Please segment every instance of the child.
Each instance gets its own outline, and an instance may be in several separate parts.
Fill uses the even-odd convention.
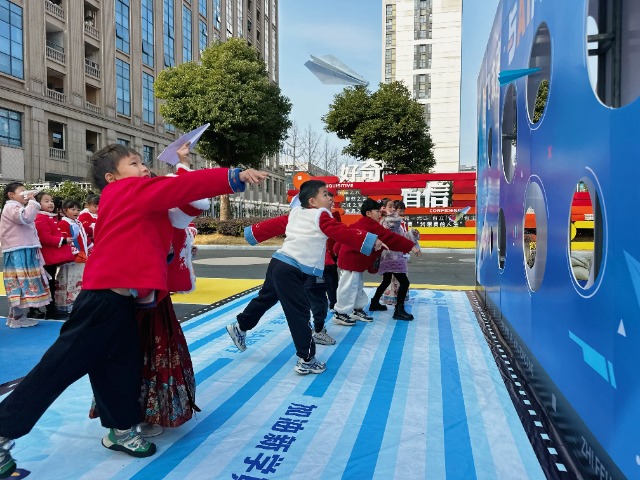
[[[390,250],[382,253],[378,273],[384,276],[371,301],[370,308],[371,311],[382,311],[387,310],[386,306],[380,304],[381,297],[387,288],[391,286],[393,278],[397,279],[399,285],[397,291],[387,292],[387,298],[385,303],[395,303],[395,307],[393,318],[399,320],[413,320],[413,315],[405,311],[404,305],[410,283],[407,275],[408,271],[407,264],[407,260],[402,252]],[[412,236],[410,239],[406,230],[402,226],[402,218],[396,213],[396,205],[401,207],[404,212],[404,203],[400,202],[397,204],[392,201],[389,201],[386,208],[387,214],[382,221],[383,226],[396,234],[404,236],[415,243],[414,244],[418,249],[417,240]]]
[[[88,193],[85,203],[85,208],[78,214],[78,219],[83,226],[88,237],[89,243],[93,243],[95,225],[98,217],[98,208],[100,197],[101,195],[90,192]]]
[[[328,239],[326,249],[324,274],[326,289],[326,295],[329,301],[329,309],[333,311],[337,298],[337,289],[339,280],[337,263],[337,257],[332,250],[336,242],[332,239]],[[332,215],[339,223],[341,220],[341,215],[337,210],[333,211]],[[333,193],[329,195],[333,198]]]
[[[363,272],[369,269],[375,259],[367,256],[345,245],[338,244],[334,249],[338,251],[338,267],[342,270],[337,293],[337,301],[335,308],[334,323],[347,326],[353,326],[356,319],[369,322],[374,319],[363,310],[368,302],[368,297],[364,290]],[[402,236],[385,229],[380,223],[380,204],[374,200],[368,198],[362,203],[361,210],[362,218],[355,223],[351,227],[377,234],[380,239],[392,250],[406,252],[419,252],[414,243]]]
[[[40,204],[35,200],[33,191],[26,191],[23,183],[15,182],[5,186],[3,198],[4,204],[0,218],[0,243],[2,248],[4,265],[4,283],[9,306],[9,312],[7,318],[7,325],[11,328],[32,327],[38,324],[37,320],[29,319],[25,314],[25,310],[29,308],[36,308],[49,304],[51,300],[48,284],[45,280],[42,257],[40,250],[41,245],[36,230],[34,222],[37,214],[40,209]]]
[[[52,298],[55,298],[55,281],[57,266],[74,261],[74,255],[72,254],[71,245],[73,241],[73,237],[63,235],[58,226],[57,214],[54,211],[55,207],[53,197],[49,194],[45,192],[39,192],[35,197],[36,201],[41,204],[41,209],[35,219],[35,224],[40,242],[42,246],[41,252],[45,263],[44,267],[51,278],[49,281],[49,286]],[[68,313],[59,311],[56,307],[53,301],[46,306],[46,312],[41,318],[56,319],[67,319]]]
[[[200,170],[176,177],[149,178],[149,171],[135,151],[123,145],[116,144],[105,147],[94,155],[91,162],[90,175],[95,186],[102,191],[100,213],[95,231],[96,247],[86,266],[82,290],[75,302],[68,321],[64,323],[57,339],[34,368],[0,404],[0,472],[8,476],[16,467],[9,450],[13,440],[27,434],[50,405],[70,384],[88,373],[103,425],[111,430],[102,441],[105,447],[139,457],[146,457],[155,453],[155,446],[136,433],[135,427],[140,421],[140,357],[135,310],[136,301],[167,293],[167,254],[173,231],[167,212],[171,208],[202,198],[244,190],[245,183],[258,183],[266,177],[266,172],[221,168]]]
[[[74,258],[72,262],[66,263],[60,266],[56,280],[56,287],[54,300],[58,309],[64,312],[70,312],[74,302],[81,290],[83,273],[90,251],[93,245],[89,244],[89,240],[82,224],[78,221],[78,217],[80,209],[80,203],[75,200],[64,200],[62,207],[63,216],[58,225],[60,230],[63,235],[72,239],[71,248]]]
[[[301,184],[299,196],[301,206],[294,207],[288,215],[262,222],[245,231],[245,237],[250,236],[250,243],[254,244],[280,232],[285,224],[286,237],[282,247],[273,256],[267,270],[265,281],[259,293],[238,317],[238,321],[227,326],[227,330],[235,345],[242,351],[246,350],[246,332],[255,326],[264,312],[280,300],[293,339],[298,359],[293,371],[305,375],[310,373],[319,374],[325,371],[326,364],[315,359],[316,346],[309,326],[310,308],[307,296],[300,293],[309,276],[321,276],[324,268],[325,250],[327,237],[336,239],[345,244],[369,254],[373,248],[381,248],[385,245],[378,241],[377,236],[360,230],[351,229],[333,219],[330,211],[331,201],[324,182],[317,180],[310,180]]]

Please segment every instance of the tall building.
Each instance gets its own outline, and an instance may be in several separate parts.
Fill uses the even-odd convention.
[[[436,162],[433,172],[458,172],[459,166],[460,96],[462,0],[382,0],[383,28],[383,68],[382,77],[385,82],[402,81],[413,94],[413,98],[424,105],[426,120],[435,146],[434,151]]]
[[[242,37],[255,47],[266,64],[271,81],[278,83],[278,0],[0,0],[0,158],[1,181],[56,182],[66,180],[85,181],[91,154],[110,143],[121,142],[140,152],[148,166],[163,171],[156,159],[158,154],[180,134],[174,127],[165,123],[159,113],[159,101],[153,97],[153,84],[160,71],[183,62],[199,59],[201,51],[215,40]],[[271,158],[266,165],[273,175],[265,185],[248,189],[245,199],[273,202],[286,198],[283,169],[278,167],[276,158]],[[203,158],[195,157],[195,168],[206,166]]]

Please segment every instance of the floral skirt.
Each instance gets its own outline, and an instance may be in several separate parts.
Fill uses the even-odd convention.
[[[7,299],[11,307],[28,308],[34,308],[47,305],[51,302],[51,297],[49,287],[42,275],[42,270],[40,262],[40,254],[38,248],[26,248],[3,253],[4,271],[4,283]]]
[[[166,427],[176,427],[184,423],[192,417],[194,411],[201,411],[195,404],[195,378],[191,358],[183,331],[176,317],[170,296],[168,294],[155,308],[141,309],[137,316],[143,361],[142,384],[140,401],[143,411],[144,421]]]
[[[54,301],[59,310],[70,312],[75,301],[82,288],[82,280],[85,263],[68,263],[59,267],[55,282],[56,287],[54,294]]]
[[[142,421],[166,427],[178,427],[191,418],[194,411],[201,411],[195,404],[195,378],[190,355],[185,337],[178,321],[169,294],[153,308],[139,309],[136,315],[139,329],[139,337],[143,364],[140,401],[142,413]],[[99,415],[94,400],[89,413],[89,418],[97,418]]]

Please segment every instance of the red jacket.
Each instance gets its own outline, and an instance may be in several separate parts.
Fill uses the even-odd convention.
[[[356,229],[376,234],[380,240],[388,246],[389,250],[407,253],[411,251],[415,244],[403,236],[396,234],[385,228],[381,224],[366,216],[364,216],[349,227]],[[334,252],[338,253],[338,268],[345,270],[359,272],[363,272],[369,269],[380,255],[382,251],[375,251],[370,255],[364,255],[357,250],[344,244],[339,243],[334,246]]]
[[[74,256],[71,250],[71,246],[65,242],[66,236],[59,230],[57,219],[57,215],[44,212],[39,212],[35,219],[35,225],[42,248],[41,249],[46,265],[57,265],[67,263],[74,262]]]
[[[200,199],[244,190],[244,183],[239,180],[239,169],[216,168],[200,170],[173,177],[161,176],[153,178],[133,177],[121,179],[109,184],[103,189],[100,201],[100,213],[95,229],[95,247],[86,265],[83,280],[83,289],[99,289],[122,288],[142,290],[155,290],[167,292],[167,256],[174,231],[168,216],[169,209]]]
[[[88,209],[84,209],[78,216],[78,220],[82,224],[89,239],[89,243],[93,243],[95,225],[97,221],[97,217],[90,213]]]

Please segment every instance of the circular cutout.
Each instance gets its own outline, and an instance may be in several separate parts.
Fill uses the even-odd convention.
[[[517,160],[517,98],[515,86],[510,84],[505,95],[502,116],[502,154],[503,172],[506,180],[509,184],[513,181]]]
[[[571,205],[568,229],[569,243],[569,263],[574,284],[578,287],[578,292],[585,297],[593,295],[602,277],[604,261],[606,254],[606,235],[603,203],[596,180],[586,176],[581,178],[575,187]]]
[[[534,37],[530,55],[529,68],[537,68],[541,70],[526,76],[526,86],[527,108],[529,119],[533,124],[538,123],[544,112],[547,102],[549,90],[549,85],[551,65],[551,39],[547,24],[543,22],[540,25]]]
[[[538,290],[543,280],[546,265],[547,249],[547,207],[546,198],[540,181],[538,177],[532,177],[528,182],[525,195],[525,204],[524,206],[525,216],[523,220],[523,246],[525,269],[527,279],[529,287],[532,291]]]
[[[501,272],[504,270],[506,261],[506,225],[504,213],[502,207],[499,211],[498,222],[498,237],[497,241],[498,247],[498,266]]]

